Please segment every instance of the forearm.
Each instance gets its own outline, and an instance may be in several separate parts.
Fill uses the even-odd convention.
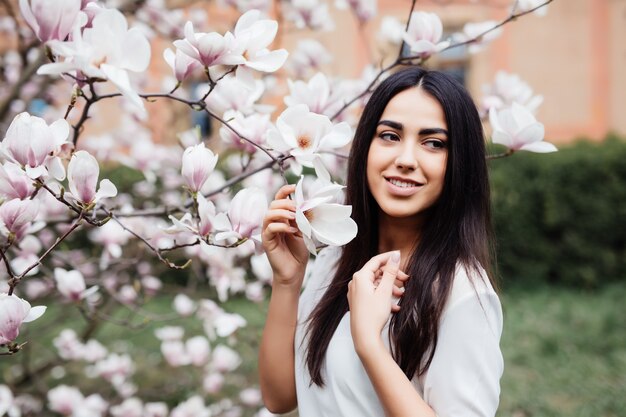
[[[413,385],[392,357],[380,338],[356,350],[360,358],[384,409],[387,417],[394,417],[398,416],[407,417],[436,417],[435,413],[421,397]]]
[[[293,409],[297,406],[296,391],[295,387],[294,342],[297,319],[298,300],[300,291],[298,287],[286,287],[275,285],[271,295],[266,323],[263,332],[259,354],[259,366],[260,384],[265,406],[274,413],[283,413]]]

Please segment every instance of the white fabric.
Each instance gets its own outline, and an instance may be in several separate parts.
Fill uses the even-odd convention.
[[[430,367],[423,375],[412,380],[417,391],[439,417],[491,417],[495,415],[499,400],[500,387],[499,383],[503,370],[503,360],[499,346],[502,327],[502,313],[499,299],[487,279],[475,278],[473,286],[463,267],[458,267],[451,293],[444,309],[439,328],[439,338]],[[300,417],[384,417],[384,411],[375,391],[354,349],[350,329],[350,312],[343,317],[329,344],[323,373],[326,385],[322,389],[311,383],[305,360],[305,321],[323,294],[334,274],[337,260],[341,251],[336,248],[327,248],[320,253],[300,299],[295,343],[296,351],[295,361],[298,410]],[[387,327],[383,331],[384,340],[388,347]]]

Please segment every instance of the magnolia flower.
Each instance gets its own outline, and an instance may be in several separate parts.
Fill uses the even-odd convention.
[[[78,411],[83,404],[84,400],[84,396],[77,388],[64,385],[60,385],[49,390],[47,394],[48,404],[48,408],[53,411],[65,416],[72,416],[75,411]]]
[[[8,161],[1,165],[0,166],[0,195],[8,199],[18,198],[23,200],[29,198],[35,190],[32,179],[17,165]]]
[[[135,397],[131,397],[124,400],[121,404],[111,407],[109,411],[113,417],[142,417],[143,413],[143,404],[141,400]]]
[[[295,158],[291,166],[292,170],[299,175],[302,169],[301,165],[312,167],[314,162],[319,156],[318,151],[340,148],[347,144],[351,140],[352,134],[350,126],[344,122],[334,125],[328,117],[311,112],[306,105],[300,104],[288,108],[278,117],[275,129],[269,131],[267,137],[268,144],[275,150],[282,152],[287,152]]]
[[[351,206],[331,203],[338,190],[344,187],[334,184],[330,184],[317,190],[308,200],[304,200],[303,185],[303,176],[296,186],[295,198],[296,208],[296,222],[303,235],[306,246],[313,255],[317,254],[315,240],[328,245],[337,246],[345,245],[355,237],[358,230],[356,222],[350,216],[352,210]]]
[[[520,0],[514,3],[517,7],[516,12],[525,12],[533,9],[545,3],[545,0]],[[540,16],[544,16],[547,14],[548,6],[546,5],[534,11],[534,13]]]
[[[337,8],[344,9],[350,7],[357,17],[360,22],[364,23],[368,21],[377,14],[377,0],[336,0],[335,4]]]
[[[295,74],[296,78],[303,78],[308,72],[321,70],[323,66],[331,62],[332,60],[332,56],[324,46],[318,41],[311,39],[306,39],[298,42],[295,49],[290,55],[287,64],[288,68]]]
[[[171,411],[170,417],[211,417],[211,411],[206,407],[202,398],[196,395],[181,403],[177,406]]]
[[[210,345],[206,337],[202,336],[196,336],[187,340],[185,344],[186,351],[189,358],[191,364],[195,366],[201,366],[205,365],[208,361],[210,356]]]
[[[286,18],[294,23],[297,28],[302,29],[306,27],[313,30],[333,30],[334,24],[328,10],[328,6],[326,3],[319,0],[293,0],[289,3],[290,7],[285,14]]]
[[[246,238],[251,238],[260,241],[260,234],[264,216],[268,206],[268,202],[264,191],[257,188],[244,188],[237,193],[233,198],[230,205],[227,216],[221,213],[216,216],[216,220],[219,224],[217,228],[224,231],[216,234],[215,239],[221,241],[234,239],[239,240]]]
[[[213,351],[212,360],[209,367],[213,370],[223,373],[234,371],[241,363],[241,357],[237,352],[230,348],[224,345],[217,345]]]
[[[65,171],[59,157],[57,155],[63,145],[68,143],[69,129],[69,124],[63,119],[58,120],[49,125],[41,118],[23,112],[17,115],[12,121],[0,146],[0,150],[10,159],[24,168],[29,177],[35,179],[49,172],[57,179],[62,180],[65,176]]]
[[[20,417],[21,413],[19,408],[11,391],[8,386],[4,385],[0,385],[0,416],[15,417]]]
[[[97,291],[98,287],[94,286],[87,290],[83,275],[77,270],[68,271],[61,268],[54,268],[54,275],[58,291],[65,297],[73,301],[78,301],[88,297]]]
[[[244,137],[259,145],[264,143],[266,133],[272,125],[268,114],[260,114],[256,113],[246,117],[241,113],[234,111],[227,111],[224,115],[224,119],[228,120],[231,127]],[[232,145],[236,148],[251,154],[256,152],[258,148],[252,144],[244,140],[225,125],[220,128],[219,133],[222,140],[228,144]]]
[[[410,48],[410,53],[425,58],[446,48],[450,43],[446,41],[440,42],[443,30],[441,21],[438,15],[434,13],[424,12],[412,12],[408,29],[404,34],[403,38]]]
[[[51,2],[44,0],[19,0],[20,10],[24,19],[34,32],[38,39],[44,42],[51,40],[56,40],[63,41],[72,31],[75,26],[81,26],[85,24],[87,19],[86,15],[80,13],[82,7],[81,0],[58,0]]]
[[[272,4],[272,0],[218,0],[218,4],[229,5],[233,7],[237,8],[240,13],[244,13],[250,10],[255,9],[267,12]]]
[[[187,148],[184,152],[182,159],[182,168],[181,172],[185,180],[188,187],[192,192],[197,193],[202,187],[216,166],[218,158],[210,149],[205,148],[204,142],[197,145]]]
[[[166,403],[162,402],[150,402],[145,404],[143,413],[143,417],[168,417],[168,408]]]
[[[485,94],[482,104],[484,111],[489,111],[490,108],[494,107],[498,109],[505,107],[510,106],[515,102],[524,106],[530,111],[534,113],[543,101],[543,96],[539,95],[533,95],[533,91],[531,87],[516,74],[510,74],[504,71],[497,71],[493,85],[483,87]]]
[[[195,302],[191,298],[184,294],[178,294],[173,301],[173,305],[174,309],[179,315],[184,316],[189,316],[195,312],[196,308]]]
[[[75,28],[70,42],[52,41],[48,43],[54,54],[60,58],[57,62],[44,65],[38,69],[38,74],[44,74],[55,75],[75,71],[82,76],[111,81],[120,91],[127,98],[139,109],[145,112],[142,100],[131,85],[128,72],[142,72],[147,69],[151,56],[150,44],[140,29],[136,28],[129,29],[126,19],[120,11],[113,9],[101,9],[93,19],[92,26],[84,29],[81,34],[80,28]]]
[[[255,388],[246,388],[240,392],[239,397],[243,404],[249,407],[255,407],[261,404],[262,400],[261,393],[259,389]]]
[[[156,337],[162,341],[174,341],[182,339],[184,332],[184,328],[177,326],[164,326],[166,327],[159,328],[155,330]]]
[[[488,44],[499,37],[503,31],[501,27],[491,30],[499,24],[495,21],[471,22],[464,24],[463,31],[455,36],[455,41],[460,42],[466,42],[473,39],[477,39],[469,45],[468,49],[470,53],[476,53],[480,51]],[[482,34],[488,31],[490,31],[484,35]]]
[[[220,372],[215,372],[207,375],[203,380],[203,388],[207,393],[212,394],[216,394],[220,392],[224,384],[224,377]]]
[[[553,144],[543,141],[544,137],[544,126],[536,120],[532,113],[526,108],[514,102],[511,107],[503,109],[499,111],[493,108],[490,110],[489,117],[493,132],[492,135],[492,142],[501,144],[513,151],[523,150],[540,153],[553,152],[558,150]]]
[[[5,293],[0,293],[0,344],[8,344],[17,338],[21,324],[33,321],[42,316],[46,310],[45,306],[32,307],[28,302],[14,295],[9,295]]]
[[[39,209],[39,202],[36,200],[24,200],[14,199],[4,203],[0,207],[0,234],[13,234],[16,239],[21,239],[27,231],[32,222],[37,216]]]
[[[112,353],[106,358],[97,362],[94,367],[96,375],[100,376],[106,380],[113,383],[118,383],[127,379],[134,371],[134,365],[130,356],[126,354],[122,355]]]
[[[270,51],[266,48],[274,41],[278,28],[278,24],[275,20],[261,19],[261,12],[258,10],[250,10],[242,15],[238,20],[235,27],[234,34],[236,40],[238,53],[244,58],[244,62],[239,65],[236,72],[236,76],[251,88],[254,88],[254,80],[252,76],[251,70],[255,70],[263,72],[276,72],[285,62],[289,53],[284,49]]]
[[[114,184],[110,180],[106,179],[101,180],[99,189],[96,193],[96,187],[99,175],[99,165],[96,159],[86,151],[76,151],[72,157],[68,165],[68,180],[70,192],[73,198],[87,206],[104,198],[113,197],[117,195],[117,190]]]
[[[170,366],[175,367],[185,366],[190,364],[191,360],[182,341],[178,340],[165,340],[161,345],[160,349],[163,356],[165,360]]]
[[[17,253],[10,262],[12,268],[14,273],[20,275],[34,264],[36,265],[39,257],[38,255],[42,248],[41,241],[36,237],[32,235],[28,235],[21,239]],[[26,275],[28,276],[35,275],[38,271],[40,267],[36,266],[30,270]]]
[[[405,31],[405,27],[396,17],[390,16],[384,16],[382,19],[378,37],[383,40],[392,44],[401,44],[403,40],[403,35]]]
[[[284,101],[286,105],[292,107],[301,104],[305,104],[311,112],[328,116],[332,116],[343,105],[343,98],[336,94],[332,94],[330,84],[324,73],[317,73],[307,82],[288,79],[288,83],[290,94],[284,97]]]
[[[212,93],[206,98],[206,103],[209,108],[216,113],[222,115],[227,111],[237,111],[245,115],[250,115],[257,112],[268,113],[272,111],[274,107],[255,103],[264,95],[265,88],[264,83],[259,80],[255,81],[254,86],[251,88],[235,76],[226,76],[216,86]]]
[[[216,218],[216,209],[214,204],[208,200],[200,193],[197,194],[198,212],[199,221],[193,220],[191,213],[185,213],[181,219],[176,219],[173,215],[168,216],[174,225],[164,230],[165,232],[172,234],[190,232],[206,238],[213,229]]]
[[[200,67],[200,63],[178,49],[175,53],[170,49],[168,48],[164,50],[163,56],[168,65],[171,67],[178,82],[182,82],[193,73],[194,70]]]
[[[224,312],[216,317],[213,322],[217,336],[222,337],[227,337],[233,334],[237,329],[245,327],[247,324],[246,320],[239,314],[233,314]]]
[[[216,65],[235,65],[242,64],[245,60],[239,50],[235,51],[236,45],[236,40],[232,33],[228,32],[223,36],[215,32],[205,33],[198,33],[194,32],[193,22],[189,21],[185,24],[184,30],[185,38],[181,40],[174,41],[174,45],[184,54],[197,61],[204,67],[208,67]]]

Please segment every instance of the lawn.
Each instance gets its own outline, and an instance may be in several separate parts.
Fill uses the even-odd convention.
[[[502,382],[501,406],[498,417],[607,417],[626,416],[626,283],[618,283],[593,292],[555,287],[544,287],[532,290],[512,289],[504,292],[502,298],[505,320],[502,347],[505,359],[505,372]],[[175,402],[188,396],[192,390],[201,388],[201,373],[184,368],[171,368],[162,363],[154,328],[169,324],[185,324],[187,337],[202,333],[201,323],[191,319],[151,323],[123,311],[114,312],[116,320],[129,319],[136,328],[132,330],[112,323],[103,324],[95,336],[114,351],[131,353],[138,366],[133,380],[148,399]],[[31,324],[23,335],[30,340],[31,352],[25,351],[14,357],[0,357],[0,379],[7,381],[15,378],[16,365],[29,354],[39,363],[44,363],[54,354],[50,340],[66,325],[79,329],[83,326],[82,317],[69,306],[56,307],[50,309],[43,318]],[[248,318],[248,327],[238,335],[238,349],[245,359],[238,373],[227,376],[230,387],[253,384],[256,379],[256,353],[266,306],[235,299],[223,306],[229,311],[236,311]],[[57,367],[52,373],[59,383],[76,384],[75,378],[82,373],[82,364],[70,364],[61,369]],[[80,388],[84,393],[111,391],[98,380],[81,377]],[[170,298],[164,297],[150,304],[152,314],[171,314]],[[231,387],[225,393],[234,395],[237,391]]]

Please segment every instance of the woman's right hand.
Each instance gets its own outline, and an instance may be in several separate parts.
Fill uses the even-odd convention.
[[[274,274],[274,284],[289,285],[301,285],[308,260],[309,254],[301,234],[296,225],[295,218],[296,207],[294,201],[287,198],[289,194],[295,191],[296,185],[285,185],[279,189],[270,205],[263,222],[262,242]]]

